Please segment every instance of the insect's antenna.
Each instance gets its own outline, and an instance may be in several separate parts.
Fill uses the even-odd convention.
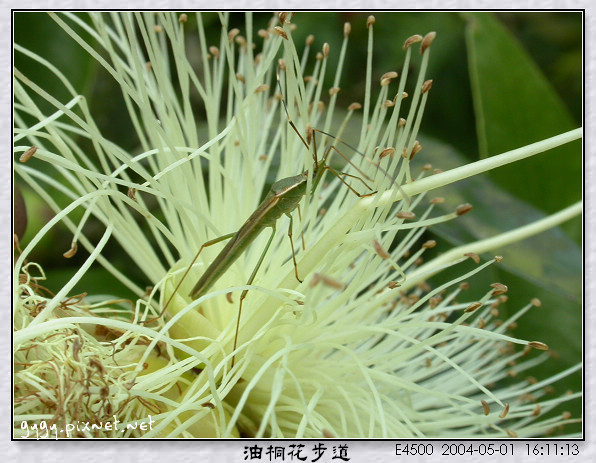
[[[339,138],[324,131],[319,129],[312,129],[315,131],[323,134],[333,139],[349,148],[360,155],[364,159],[372,164],[385,175],[389,178],[391,178],[393,183],[396,185],[398,190],[409,205],[411,203],[411,199],[407,193],[403,190],[399,184],[395,183],[395,177],[392,176],[384,169],[377,163],[376,163],[359,150],[348,143]],[[336,148],[333,149],[339,153],[342,157],[362,175],[368,179],[366,175],[348,159]],[[322,162],[326,161],[332,147],[325,152]]]
[[[302,136],[291,119],[288,110],[287,106],[283,92],[280,80],[279,69],[276,73],[277,77],[277,83],[280,91],[282,104],[286,113],[287,119],[290,125],[296,133],[306,148],[309,149],[309,145]],[[316,163],[316,158],[315,161]]]

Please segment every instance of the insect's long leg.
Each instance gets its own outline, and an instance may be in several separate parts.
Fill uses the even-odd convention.
[[[305,249],[305,243],[303,229],[301,229],[301,238],[303,252]],[[297,206],[299,218],[300,222],[302,222],[301,212],[300,205]]]
[[[373,190],[363,179],[357,176],[350,174],[349,174],[345,172],[341,171],[337,173],[340,175],[345,176],[352,178],[353,178],[362,182],[362,184],[372,192]]]
[[[331,167],[327,165],[326,165],[322,168],[329,171],[334,175],[347,187],[355,194],[359,197],[361,198],[373,195],[377,192],[373,191],[369,193],[365,194],[360,194],[344,180],[341,176],[342,175],[351,176],[349,177],[359,178],[342,172],[340,173]]]
[[[376,191],[372,191],[372,188],[369,187],[363,179],[354,175],[349,174],[342,172],[338,172],[326,163],[327,158],[332,148],[339,153],[342,158],[351,165],[363,176],[369,180],[372,180],[356,166],[334,146],[330,146],[324,154],[320,164],[322,170],[328,170],[341,180],[340,181],[359,197],[364,197],[369,196],[376,193]],[[339,176],[343,175],[360,180],[371,192],[367,194],[360,194],[356,191]],[[317,149],[316,141],[316,137],[313,133],[313,145],[315,153]],[[313,132],[315,131],[326,134],[318,129],[313,129]]]
[[[275,234],[275,226],[272,226],[272,232],[270,237],[263,252],[260,257],[258,262],[253,271],[246,285],[251,285],[258,271],[269,248]],[[241,294],[240,299],[237,320],[233,351],[235,351],[237,347],[238,336],[239,332],[239,327],[243,302],[248,292],[248,289],[245,289]],[[232,359],[231,367],[234,367],[235,355]]]
[[[295,270],[295,275],[297,280],[301,283],[304,281],[300,279],[298,275],[298,271],[293,241],[292,235],[293,221],[292,215],[289,213],[285,214],[289,217],[290,221],[289,227],[288,230],[288,236],[290,240],[292,252],[292,257]]]
[[[371,163],[386,176],[395,180],[387,171],[382,168],[376,163],[370,159],[363,153],[348,143],[343,140],[336,137],[324,131],[317,129],[312,129],[315,131],[331,137],[360,155],[364,159]],[[407,193],[403,190],[399,184],[395,184],[398,190],[409,205],[411,203],[411,199]],[[343,154],[338,150],[334,148],[344,159],[349,162]],[[349,164],[353,165],[352,163]]]
[[[331,150],[331,149],[335,150],[346,162],[350,165],[363,177],[370,181],[374,181],[368,176],[359,168],[336,147],[332,145],[328,148],[328,149],[325,155],[326,158]],[[367,187],[368,188],[372,190],[360,177],[354,176],[352,174],[352,177],[357,178],[359,178]]]
[[[202,244],[199,250],[188,267],[183,275],[180,279],[177,285],[164,306],[162,310],[157,317],[147,320],[140,322],[143,324],[148,324],[153,322],[161,317],[166,311],[169,305],[196,261],[204,248],[208,247],[212,245],[231,238],[236,234],[234,233],[230,233],[208,241]]]

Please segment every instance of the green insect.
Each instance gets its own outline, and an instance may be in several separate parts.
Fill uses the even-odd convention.
[[[182,283],[204,248],[229,239],[227,244],[207,268],[193,288],[189,295],[194,300],[205,294],[230,267],[256,238],[267,228],[273,229],[271,235],[257,263],[246,284],[251,285],[271,244],[276,231],[276,223],[284,214],[290,218],[288,233],[290,240],[296,279],[302,282],[299,276],[292,236],[293,221],[291,213],[295,210],[306,193],[309,174],[308,170],[298,175],[284,178],[275,182],[265,198],[238,231],[218,237],[203,244],[166,303],[160,316],[164,313]],[[317,129],[312,129],[313,155],[313,164],[310,174],[312,179],[311,194],[315,192],[326,171],[331,172],[355,194],[359,197],[369,196],[376,193],[359,177],[337,171],[326,163],[332,149],[338,153],[364,177],[371,180],[344,156],[338,149],[331,145],[319,161],[317,155],[315,132],[328,136],[346,145],[363,156],[364,155],[332,135]],[[347,176],[360,180],[371,192],[361,195],[341,177]],[[234,350],[236,350],[243,302],[249,290],[245,289],[241,293],[234,340]],[[307,149],[311,150],[308,142],[303,138],[290,118],[282,92],[282,102],[290,125]]]

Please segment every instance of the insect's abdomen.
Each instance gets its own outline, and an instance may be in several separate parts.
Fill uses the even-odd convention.
[[[246,224],[230,239],[224,248],[212,262],[205,271],[191,292],[190,296],[194,299],[198,298],[212,286],[220,277],[224,273],[228,270],[230,266],[234,263],[244,250],[256,237],[263,230],[264,226],[249,231],[248,235],[242,232],[246,232],[245,228]],[[242,239],[238,238],[242,235]]]

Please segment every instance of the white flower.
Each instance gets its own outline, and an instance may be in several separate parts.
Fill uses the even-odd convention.
[[[101,136],[84,99],[73,90],[69,103],[58,102],[15,69],[16,111],[35,115],[40,122],[29,127],[16,117],[15,152],[25,152],[35,144],[35,157],[54,165],[61,181],[23,164],[16,171],[56,209],[56,216],[22,252],[15,267],[25,279],[15,284],[16,420],[35,413],[62,424],[81,416],[100,421],[116,414],[123,423],[155,421],[150,430],[132,430],[124,436],[223,437],[481,437],[538,436],[569,418],[538,419],[540,413],[579,395],[544,400],[544,387],[576,368],[539,383],[502,382],[545,359],[510,347],[515,344],[544,351],[546,344],[513,338],[505,331],[519,316],[540,302],[533,301],[504,322],[497,319],[506,286],[495,283],[479,301],[466,299],[463,282],[499,258],[437,288],[426,287],[424,279],[450,265],[556,224],[578,213],[581,204],[515,232],[458,248],[421,265],[420,256],[435,243],[419,241],[426,227],[468,212],[466,204],[450,214],[437,216],[425,194],[432,189],[578,138],[579,129],[528,147],[431,177],[411,172],[409,161],[421,148],[416,138],[431,83],[424,77],[434,34],[406,39],[403,71],[385,74],[375,86],[369,59],[365,104],[351,106],[341,122],[334,113],[350,25],[346,25],[332,89],[323,89],[323,78],[329,71],[329,46],[323,45],[311,68],[312,40],[299,56],[292,40],[290,15],[273,18],[269,28],[252,35],[251,15],[247,15],[247,36],[227,27],[228,15],[221,13],[222,32],[219,47],[206,44],[200,13],[197,17],[201,72],[194,71],[185,52],[186,14],[91,14],[91,27],[73,14],[50,15],[110,72],[120,85],[139,139],[140,153],[133,156]],[[291,220],[280,212],[275,234],[267,227],[248,247],[226,258],[238,259],[193,301],[190,291],[221,250],[224,243],[206,247],[186,275],[194,255],[203,243],[239,229],[257,207],[269,182],[309,171],[300,217],[294,207],[283,211],[292,216],[296,269],[287,232]],[[91,253],[83,266],[55,297],[42,297],[26,258],[41,236],[60,220],[73,230],[73,253],[79,244]],[[139,299],[118,309],[114,298],[99,295],[63,303],[64,299],[96,260],[136,294]],[[114,238],[153,285],[149,292],[102,256],[103,247]],[[313,192],[313,171],[331,145],[330,158],[350,157],[345,176],[333,177],[329,171]],[[419,73],[407,115],[399,116],[413,50],[422,51]],[[106,226],[98,244],[88,241],[82,229],[92,215]],[[27,95],[35,92],[57,107],[55,115],[44,116]],[[197,92],[208,124],[200,133],[190,102]],[[43,183],[61,190],[73,201],[63,209],[44,190]],[[359,135],[344,133],[355,110],[364,112]],[[275,78],[278,71],[290,118],[303,139],[290,126]],[[84,153],[73,137],[88,138],[96,152]],[[81,207],[86,211],[77,225],[67,214]],[[69,81],[49,64],[34,56],[47,70]],[[97,43],[92,47],[75,29],[90,35]],[[253,285],[245,284],[262,257]],[[78,436],[120,435],[103,430]],[[239,298],[244,289],[248,291],[239,314]],[[312,69],[312,79],[303,78],[306,69]],[[374,20],[368,20],[371,40]]]

